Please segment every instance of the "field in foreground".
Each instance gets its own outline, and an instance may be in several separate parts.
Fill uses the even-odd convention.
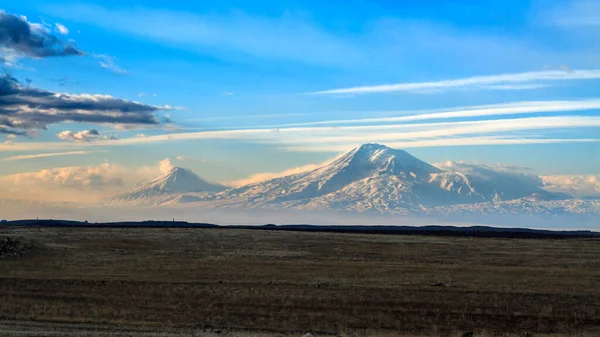
[[[23,331],[34,324],[78,324],[91,327],[102,324],[134,330],[173,331],[180,329],[216,334],[232,331],[246,331],[272,334],[313,332],[317,334],[371,336],[413,335],[458,336],[468,331],[487,336],[543,334],[594,336],[600,333],[600,239],[541,240],[373,235],[220,229],[167,229],[31,228],[0,228],[0,237],[10,236],[31,245],[22,257],[0,258],[0,335]]]

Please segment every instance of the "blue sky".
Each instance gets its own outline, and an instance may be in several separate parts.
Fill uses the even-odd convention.
[[[8,136],[0,148],[0,176],[63,167],[97,167],[107,162],[131,169],[153,165],[168,157],[174,165],[187,166],[212,181],[231,181],[264,172],[273,172],[320,163],[361,143],[377,142],[404,149],[426,161],[460,160],[485,163],[502,163],[526,167],[538,174],[600,174],[600,4],[594,1],[248,1],[164,2],[160,1],[24,1],[3,3],[5,13],[26,17],[27,23],[44,25],[45,32],[82,51],[82,55],[34,57],[5,50],[5,70],[24,85],[55,93],[108,95],[150,107],[159,124],[91,123],[62,120],[23,136]],[[88,135],[85,130],[98,130],[98,135]]]

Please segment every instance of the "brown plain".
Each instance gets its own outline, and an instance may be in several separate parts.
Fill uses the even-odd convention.
[[[469,331],[488,336],[548,334],[592,336],[600,335],[600,239],[542,240],[373,235],[220,229],[175,229],[0,228],[0,237],[11,236],[33,244],[38,249],[26,257],[0,259],[0,319],[11,322],[52,322],[137,327],[153,327],[157,329],[192,328],[207,331],[250,331],[288,334],[305,333],[351,336],[400,335],[458,336]]]

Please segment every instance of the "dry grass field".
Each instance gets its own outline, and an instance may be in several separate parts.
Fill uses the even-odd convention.
[[[309,331],[317,335],[366,336],[459,336],[472,330],[475,336],[600,336],[600,241],[592,239],[546,240],[435,237],[240,230],[236,229],[188,229],[0,228],[0,238],[10,236],[32,245],[25,256],[0,258],[0,335],[17,335],[19,325],[52,324],[122,327],[148,335],[145,331],[163,331],[162,336],[180,333],[184,329],[212,334],[229,334],[233,331],[245,331],[250,336],[257,334],[301,334]]]

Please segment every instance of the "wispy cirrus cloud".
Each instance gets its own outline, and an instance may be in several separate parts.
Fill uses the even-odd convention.
[[[124,146],[142,144],[210,139],[237,140],[255,143],[268,144],[291,149],[305,148],[313,151],[316,147],[325,152],[331,152],[334,148],[354,146],[366,142],[380,142],[388,144],[401,141],[408,147],[420,147],[452,145],[456,146],[471,145],[476,143],[492,145],[497,144],[524,144],[566,142],[594,142],[600,140],[592,137],[565,138],[548,136],[548,130],[578,130],[600,128],[600,116],[556,116],[554,117],[540,117],[433,123],[335,126],[278,128],[276,133],[270,128],[175,133],[142,137],[132,137],[108,141],[102,140],[93,142],[72,144],[79,148]],[[29,151],[39,149],[57,149],[73,148],[67,143],[29,143],[0,144],[0,150],[11,151]],[[527,137],[517,134],[528,130]]]
[[[481,86],[481,88],[493,90],[532,90],[550,87],[552,85],[546,84],[530,83],[532,84],[509,84],[489,85],[485,85]]]
[[[0,161],[15,161],[20,160],[35,159],[51,157],[61,156],[84,155],[93,153],[108,152],[105,150],[98,150],[94,151],[74,151],[62,152],[48,153],[44,153],[29,155],[19,155],[0,158]]]
[[[309,137],[299,131],[292,134],[286,129],[281,129],[280,143],[311,144],[323,144],[323,149],[336,143],[357,144],[372,142],[384,142],[422,140],[440,138],[447,141],[452,141],[451,137],[471,135],[481,135],[501,133],[507,133],[526,130],[566,129],[575,128],[600,127],[600,117],[577,116],[540,117],[458,122],[449,122],[418,124],[405,124],[354,126],[334,128],[307,128],[306,132],[311,129]],[[533,141],[538,140],[532,137]]]
[[[580,138],[571,139],[559,138],[534,138],[512,137],[457,137],[442,139],[410,140],[412,141],[395,141],[381,142],[392,148],[402,148],[406,149],[413,148],[440,147],[475,146],[515,145],[534,144],[550,144],[573,143],[600,143],[600,139]],[[344,152],[350,150],[360,143],[341,143],[339,144],[332,144],[327,146],[315,144],[283,145],[282,148],[289,151],[310,152]]]
[[[531,85],[540,85],[540,83],[550,83],[560,81],[593,80],[600,80],[600,69],[583,69],[570,71],[556,70],[552,70],[505,74],[482,76],[476,76],[458,79],[423,82],[412,82],[342,88],[325,90],[307,93],[315,95],[350,94],[386,93],[393,92],[408,92],[422,90],[438,90],[465,87],[474,87],[494,89],[494,86],[503,85],[505,90],[506,86],[512,84],[515,91],[518,87],[514,84],[524,84],[529,85],[520,89],[532,89]]]
[[[449,109],[443,109],[419,111],[406,111],[386,112],[386,114],[395,114],[400,116],[387,117],[348,119],[328,120],[308,122],[292,123],[281,125],[274,125],[271,127],[296,127],[305,126],[328,125],[362,124],[381,123],[396,123],[425,120],[444,119],[462,118],[469,117],[485,117],[509,115],[562,112],[596,110],[600,110],[600,99],[589,99],[587,100],[541,101],[528,101],[476,106],[468,106]]]
[[[127,71],[116,64],[116,59],[115,57],[103,54],[93,54],[92,56],[96,59],[97,59],[101,67],[121,75],[127,74]]]

